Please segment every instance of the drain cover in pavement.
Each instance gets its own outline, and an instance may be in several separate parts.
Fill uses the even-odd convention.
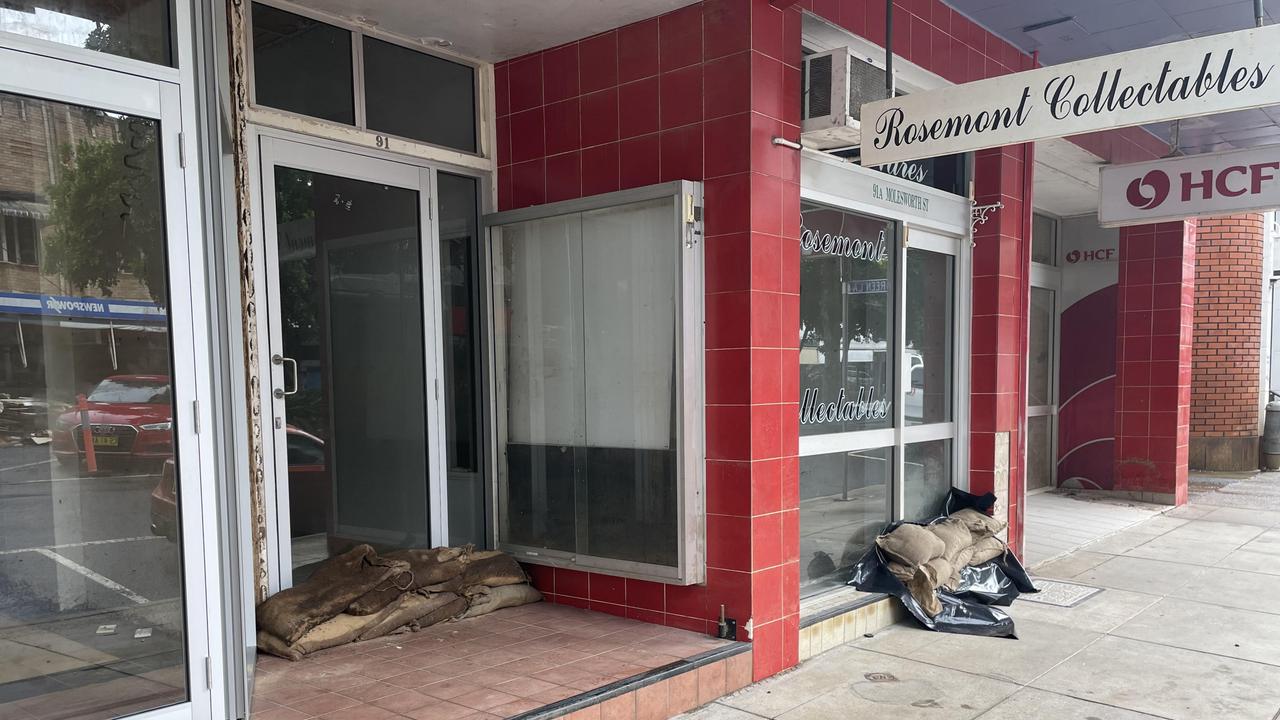
[[[1019,596],[1020,600],[1066,608],[1074,607],[1102,591],[1102,588],[1037,578],[1033,578],[1033,583],[1041,592],[1034,594],[1024,594]]]

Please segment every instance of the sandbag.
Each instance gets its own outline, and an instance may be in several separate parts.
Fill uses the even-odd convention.
[[[912,579],[905,584],[906,588],[910,595],[916,602],[921,610],[930,617],[935,617],[941,612],[942,606],[936,588],[936,571],[929,568],[927,563],[918,568]]]
[[[986,537],[975,543],[971,548],[972,556],[966,565],[980,565],[995,559],[1005,553],[1007,547],[1003,541],[995,537]]]
[[[303,653],[276,637],[265,631],[259,630],[256,635],[256,645],[258,650],[292,661],[301,660]]]
[[[362,631],[357,639],[362,641],[377,638],[391,633],[410,624],[417,623],[419,627],[433,624],[465,610],[467,606],[466,601],[454,593],[426,594],[412,592],[402,594],[389,608],[390,612],[377,614],[380,620]],[[427,616],[438,613],[439,617],[433,620],[426,620]],[[443,607],[446,612],[440,612]]]
[[[526,583],[492,587],[480,585],[474,586],[468,594],[470,605],[460,618],[468,618],[483,615],[502,608],[512,607],[540,601],[542,597],[541,593],[530,585]]]
[[[875,543],[890,559],[895,560],[911,568],[917,568],[932,559],[942,556],[945,549],[943,542],[939,537],[920,525],[910,524],[902,524],[889,532],[877,537]]]
[[[497,587],[527,583],[528,578],[519,564],[514,558],[500,551],[472,551],[463,554],[460,558],[464,570],[460,575],[438,584],[427,586],[423,589],[432,592],[449,592],[460,593],[475,586]]]
[[[437,585],[460,575],[463,571],[463,565],[459,558],[464,552],[461,548],[440,547],[431,549],[404,549],[386,553],[382,557],[389,560],[406,562],[410,566],[406,572],[399,574],[356,599],[346,610],[347,614],[362,615],[376,613],[398,599],[401,595],[424,587]]]
[[[271,596],[258,605],[255,612],[257,627],[289,645],[296,642],[311,629],[337,616],[361,596],[408,569],[408,563],[380,558],[369,545],[360,545],[345,553],[327,559],[305,582]]]
[[[927,530],[936,536],[945,545],[941,556],[953,566],[963,566],[959,561],[960,553],[973,544],[973,536],[969,529],[964,523],[957,519],[946,518],[928,525]]]
[[[908,566],[895,560],[891,560],[886,563],[886,567],[893,576],[905,583],[909,582],[915,574],[916,569]]]
[[[966,525],[976,540],[993,536],[1005,529],[1007,523],[970,508],[958,510],[948,517],[959,521]]]

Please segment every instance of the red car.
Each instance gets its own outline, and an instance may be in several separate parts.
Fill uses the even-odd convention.
[[[87,397],[87,411],[92,445],[98,465],[158,465],[173,455],[172,426],[172,399],[169,376],[160,375],[118,375],[104,378]],[[81,409],[73,409],[59,417],[52,429],[53,449],[56,459],[65,466],[75,466],[85,459]]]
[[[290,522],[293,536],[323,533],[327,530],[332,489],[327,476],[324,440],[292,426],[286,426],[288,468],[290,487]],[[177,540],[177,508],[175,464],[171,458],[164,462],[161,477],[150,497],[152,534]]]

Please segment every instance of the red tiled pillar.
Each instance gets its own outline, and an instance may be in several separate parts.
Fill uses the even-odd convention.
[[[780,10],[766,0],[709,0],[555,48],[496,65],[499,207],[508,209],[680,179],[704,181],[706,353],[706,583],[680,586],[572,570],[532,566],[534,581],[549,600],[701,632],[713,632],[722,604],[745,640],[750,619],[755,680],[798,663],[799,561],[798,498],[799,152],[770,142],[775,135],[799,141],[801,23],[799,7]]]
[[[1029,287],[1030,183],[1027,175],[1032,164],[1030,144],[979,151],[975,158],[975,198],[978,206],[1001,202],[1005,206],[991,214],[987,222],[975,228],[973,258],[971,369],[970,491],[977,493],[996,492],[998,515],[1009,522],[1009,543],[1019,553],[1022,539],[1023,451],[1025,416],[1027,309]]]
[[[1196,221],[1190,220],[1122,228],[1120,235],[1120,265],[1118,303],[1117,381],[1116,386],[1117,428],[1115,490],[1143,495],[1152,494],[1159,500],[1180,504],[1186,503],[1191,387],[1192,338],[1195,294]]]

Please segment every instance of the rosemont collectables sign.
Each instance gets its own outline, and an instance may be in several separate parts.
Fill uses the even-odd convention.
[[[1105,226],[1140,224],[1208,215],[1223,215],[1251,211],[1269,210],[1280,207],[1280,144],[1225,152],[1172,158],[1133,164],[1105,166],[1100,169],[1099,223]]]
[[[1280,104],[1280,73],[1274,72],[1280,53],[1280,24],[1188,40],[1088,59],[864,104],[861,109],[862,129],[861,157],[863,165],[880,165],[1103,130]]]

